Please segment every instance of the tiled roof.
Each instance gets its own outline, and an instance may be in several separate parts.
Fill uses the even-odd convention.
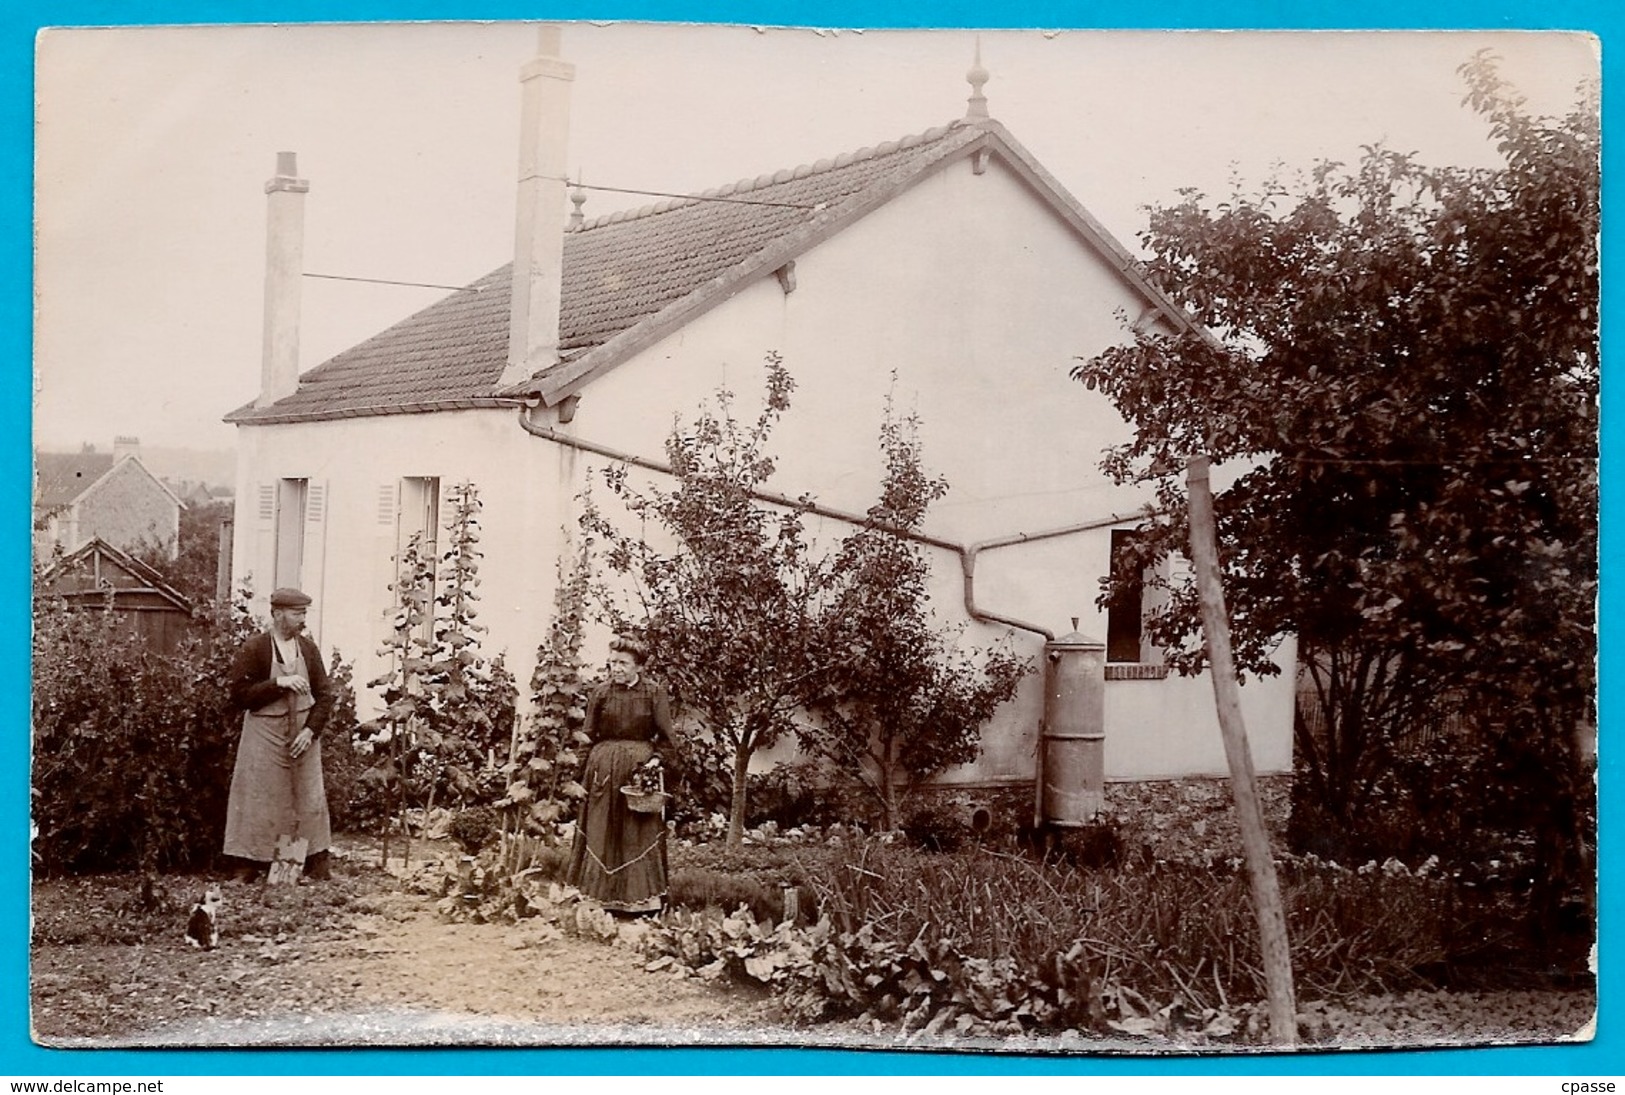
[[[35,465],[37,477],[34,504],[37,509],[54,510],[69,504],[113,467],[113,454],[109,452],[82,451],[71,453],[35,452]]]
[[[866,191],[872,184],[920,165],[954,130],[945,126],[922,135],[705,192],[702,197],[731,200],[694,201],[674,199],[586,223],[581,230],[567,235],[561,322],[561,352],[593,348],[763,251],[769,245]]]
[[[590,220],[564,235],[559,363],[529,381],[497,393],[508,351],[511,263],[304,373],[295,393],[264,409],[246,405],[226,417],[231,422],[270,423],[512,404],[514,395],[537,394],[549,405],[728,297],[754,277],[764,276],[954,158],[991,149],[1034,186],[1121,274],[1172,317],[1178,312],[1139,272],[1134,259],[996,121],[957,124],[704,192]]]
[[[672,199],[594,219],[565,233],[560,327],[562,359],[567,364],[698,291],[783,238],[863,196],[881,181],[910,176],[940,156],[946,145],[962,145],[975,131],[945,126],[916,136],[706,191],[698,197],[729,201]],[[505,364],[508,347],[511,263],[328,360],[301,377],[298,391],[268,408],[244,406],[227,417],[234,422],[288,421],[498,405],[494,390]]]

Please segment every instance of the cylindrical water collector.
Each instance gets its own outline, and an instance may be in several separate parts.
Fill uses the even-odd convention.
[[[1040,790],[1039,799],[1039,823],[1062,827],[1078,827],[1091,823],[1104,807],[1104,687],[1105,643],[1075,631],[1046,644],[1046,692],[1039,761]]]

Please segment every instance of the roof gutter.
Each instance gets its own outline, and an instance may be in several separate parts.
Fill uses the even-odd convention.
[[[1114,514],[1039,532],[1018,534],[983,541],[964,547],[955,547],[961,562],[964,585],[964,600],[967,611],[975,618],[1007,625],[1041,634],[1048,641],[1054,641],[1055,635],[1052,631],[1030,624],[978,610],[975,604],[974,589],[975,566],[978,555],[985,551],[1063,537],[1109,527],[1139,518],[1142,514]]]
[[[752,498],[771,504],[814,514],[859,527],[872,527],[910,541],[953,552],[960,560],[963,578],[963,602],[968,616],[983,622],[1007,626],[1039,635],[1047,641],[1055,640],[1054,632],[1040,625],[980,609],[975,602],[975,569],[977,557],[981,552],[1087,532],[1138,519],[1140,514],[1114,514],[1079,523],[1032,533],[1021,533],[964,545],[917,531],[876,521],[868,516],[775,492],[752,489],[749,493]],[[519,424],[529,434],[564,446],[667,475],[675,474],[669,464],[570,435],[532,420],[533,404],[520,409]]]

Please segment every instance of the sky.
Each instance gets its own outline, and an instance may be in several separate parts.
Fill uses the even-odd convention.
[[[235,434],[220,418],[255,396],[260,371],[265,195],[278,151],[294,151],[311,188],[306,205],[306,273],[459,285],[511,259],[521,65],[535,53],[535,26],[513,23],[297,25],[48,30],[37,43],[35,445],[54,450],[135,434],[145,445],[229,449]],[[1562,111],[1599,60],[1588,35],[1520,32],[990,32],[979,35],[991,112],[1117,236],[1134,248],[1147,203],[1170,203],[1184,186],[1223,196],[1236,179],[1256,184],[1274,168],[1356,158],[1363,144],[1382,142],[1433,163],[1493,164],[1485,123],[1463,106],[1457,65],[1489,46],[1536,110]],[[701,189],[916,133],[963,116],[977,34],[967,30],[843,32],[735,27],[567,24],[562,49],[573,65],[570,170],[589,184],[677,192]],[[444,295],[444,291],[305,278],[300,367],[307,369]],[[588,217],[658,199],[592,192]]]

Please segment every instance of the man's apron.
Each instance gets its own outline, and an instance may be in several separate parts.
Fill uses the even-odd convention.
[[[290,758],[290,745],[305,725],[314,698],[287,691],[281,697],[256,711],[245,711],[230,791],[224,845],[225,854],[267,863],[273,859],[278,835],[308,840],[308,856],[328,849],[331,839],[329,812],[322,775],[321,746],[319,735],[297,761]],[[271,678],[292,674],[310,679],[300,646],[292,664],[283,663],[274,639]]]

